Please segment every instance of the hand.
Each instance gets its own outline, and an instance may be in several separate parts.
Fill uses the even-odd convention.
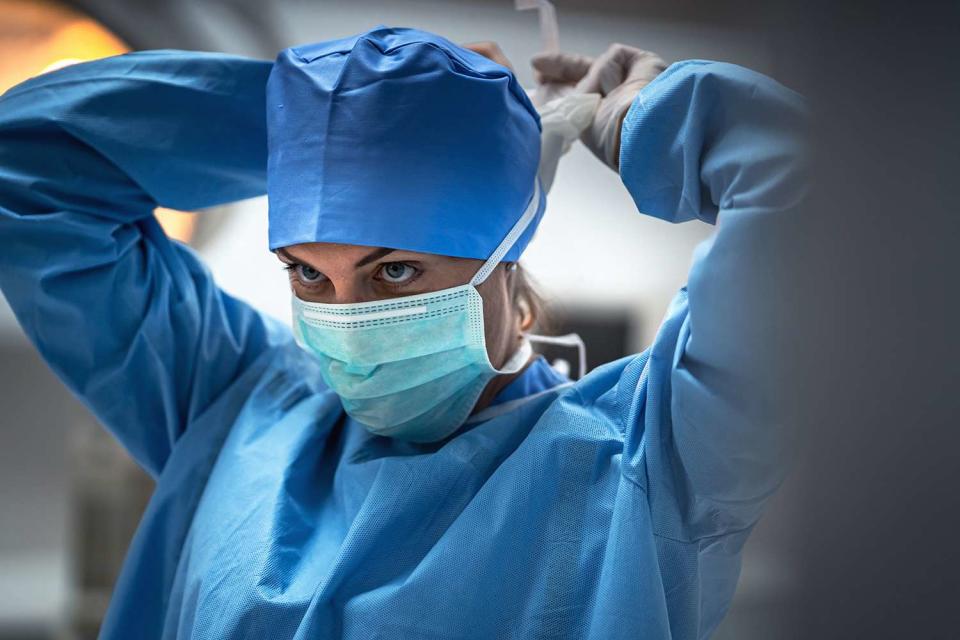
[[[531,61],[538,83],[554,87],[553,92],[562,87],[571,88],[582,93],[597,93],[602,97],[592,123],[582,134],[581,139],[594,154],[615,171],[619,171],[620,138],[623,120],[634,99],[641,89],[667,67],[664,61],[656,54],[620,44],[613,44],[605,53],[595,60],[584,56],[562,53],[544,53],[536,55]]]
[[[492,41],[482,41],[480,42],[470,43],[461,45],[465,48],[473,51],[499,64],[508,68],[511,72],[515,70],[497,43]]]

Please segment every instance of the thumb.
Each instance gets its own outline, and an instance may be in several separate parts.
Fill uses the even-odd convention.
[[[593,60],[587,56],[558,52],[536,54],[531,60],[531,65],[535,71],[537,82],[542,84],[549,83],[574,84],[580,81],[590,68]]]

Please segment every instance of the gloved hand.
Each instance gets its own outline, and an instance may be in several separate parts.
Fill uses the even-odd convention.
[[[565,88],[572,88],[581,93],[597,93],[602,97],[592,123],[582,134],[581,139],[594,154],[615,171],[619,171],[620,136],[624,118],[638,92],[666,68],[665,62],[656,54],[620,44],[613,44],[605,53],[595,60],[584,56],[562,53],[544,53],[536,55],[531,61],[538,83],[551,87],[551,91],[558,92]]]
[[[498,44],[493,41],[480,41],[476,42],[461,44],[464,48],[471,50],[513,71],[514,68]]]

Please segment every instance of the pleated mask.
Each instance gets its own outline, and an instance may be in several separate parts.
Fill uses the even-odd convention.
[[[490,363],[485,343],[483,302],[477,287],[486,280],[538,213],[540,188],[538,180],[526,210],[468,284],[427,293],[371,302],[347,304],[312,303],[293,296],[293,326],[296,342],[320,361],[324,382],[339,396],[346,412],[375,434],[415,442],[429,442],[446,438],[466,421],[487,384],[495,375],[516,373],[524,367],[533,351],[527,339],[499,370]]]

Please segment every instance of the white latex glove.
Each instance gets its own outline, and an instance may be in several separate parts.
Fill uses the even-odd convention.
[[[542,126],[539,174],[543,188],[548,194],[552,186],[560,158],[569,150],[572,144],[591,124],[600,101],[599,93],[583,94],[572,91],[537,106]],[[536,91],[542,97],[545,92]]]
[[[619,171],[620,136],[624,117],[639,91],[667,67],[664,61],[654,53],[615,43],[602,55],[595,60],[585,56],[562,53],[544,53],[536,55],[531,61],[539,84],[549,87],[551,92],[562,93],[562,87],[573,87],[577,93],[597,93],[602,97],[592,122],[582,134],[581,139],[594,154],[615,171]]]

